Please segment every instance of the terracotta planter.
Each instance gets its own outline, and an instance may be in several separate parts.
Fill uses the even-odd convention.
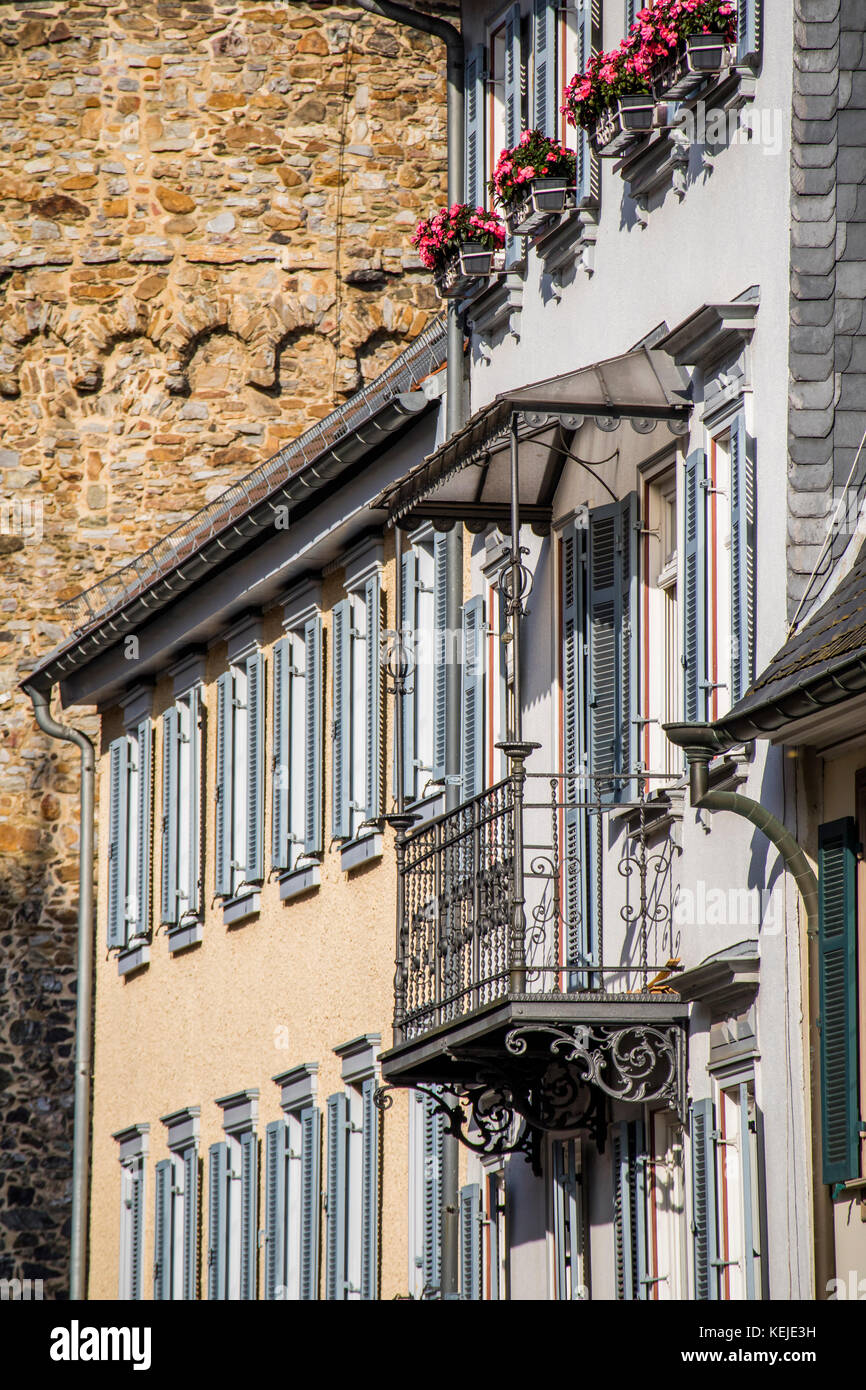
[[[654,118],[655,97],[653,93],[620,96],[614,104],[601,113],[590,133],[591,143],[599,156],[605,158],[617,157],[633,144],[651,132]]]
[[[728,45],[722,34],[696,34],[687,37],[682,48],[660,70],[654,83],[655,93],[658,98],[681,99],[694,90],[707,78],[719,74],[725,65]]]
[[[521,201],[509,205],[506,214],[506,221],[511,235],[533,235],[553,217],[560,216],[574,204],[574,184],[569,178],[539,178],[525,185],[525,194]]]

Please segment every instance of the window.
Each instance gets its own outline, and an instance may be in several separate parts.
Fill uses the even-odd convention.
[[[216,793],[215,843],[215,894],[230,901],[251,893],[263,879],[264,695],[264,656],[255,651],[237,660],[217,680]]]
[[[322,854],[322,635],[320,618],[317,614],[307,618],[299,629],[290,632],[275,645],[273,660],[273,767],[272,864],[276,869],[294,871],[305,858]]]
[[[675,1115],[665,1111],[655,1111],[632,1121],[619,1123],[613,1130],[614,1224],[617,1298],[627,1300],[666,1301],[684,1298],[683,1259],[683,1224],[684,1207],[681,1127]]]
[[[383,813],[382,721],[384,717],[383,670],[381,659],[382,603],[379,565],[375,563],[356,579],[347,598],[337,604],[333,611],[333,833],[334,838],[354,840],[364,831],[373,833]]]
[[[443,1147],[444,1117],[429,1094],[412,1090],[410,1097],[409,1149],[410,1217],[410,1254],[409,1285],[412,1296],[417,1299],[438,1298],[441,1294],[441,1270],[443,1203]]]
[[[151,850],[152,818],[152,727],[149,719],[142,719],[133,729],[111,743],[109,751],[109,860],[108,883],[108,947],[125,951],[146,938],[150,928]]]
[[[425,798],[432,783],[441,783],[445,776],[446,699],[446,590],[447,578],[445,534],[426,531],[414,537],[411,544],[401,555],[402,610],[405,641],[413,662],[407,691],[403,698],[403,728],[404,798],[410,803]]]
[[[589,1296],[586,1238],[585,1196],[583,1182],[581,1140],[577,1139],[551,1140],[548,1167],[550,1214],[553,1254],[553,1295],[556,1300],[586,1300]]]
[[[690,721],[717,720],[742,697],[754,677],[755,492],[753,452],[742,412],[727,425],[710,435],[708,450],[696,450],[686,459],[684,484],[685,502],[683,641],[686,718]]]
[[[202,768],[201,689],[196,685],[163,715],[162,760],[162,833],[160,918],[171,934],[197,923],[202,914],[201,852],[202,840]]]
[[[258,1138],[255,1132],[258,1106],[258,1091],[239,1092],[216,1102],[223,1110],[224,1141],[210,1146],[208,1164],[208,1300],[250,1300],[257,1298],[258,1256],[258,1190],[259,1168]]]
[[[145,1180],[145,1162],[148,1154],[149,1126],[144,1123],[116,1133],[112,1136],[118,1142],[121,1168],[121,1201],[120,1210],[118,1299],[126,1301],[138,1301],[142,1299]]]
[[[644,580],[641,599],[642,647],[642,707],[648,721],[635,731],[641,736],[640,757],[649,772],[679,776],[681,757],[663,734],[663,723],[677,721],[680,713],[681,666],[679,658],[679,626],[677,584],[677,522],[676,475],[672,465],[644,484],[644,512],[646,523],[642,538],[642,569]]]
[[[503,1165],[491,1166],[486,1163],[483,1167],[481,1228],[482,1283],[483,1297],[487,1300],[504,1300],[508,1299],[506,1225],[506,1198],[505,1171]]]
[[[822,1134],[822,1174],[824,1183],[841,1183],[860,1177],[860,1107],[858,1065],[858,912],[862,910],[857,891],[859,846],[864,823],[864,783],[862,773],[857,782],[858,820],[845,818],[819,826],[819,961]]]
[[[275,1079],[282,1088],[283,1117],[267,1126],[266,1137],[264,1297],[270,1300],[316,1300],[319,1296],[321,1113],[315,1104],[315,1067],[300,1067]]]
[[[377,1035],[367,1035],[335,1050],[343,1063],[344,1090],[327,1098],[326,1213],[326,1299],[375,1301],[379,1295],[380,1149],[381,1114],[373,1099],[378,1083],[376,1061],[380,1040]]]
[[[155,1173],[154,1300],[195,1300],[198,1296],[198,1268],[200,1165],[198,1148],[199,1108],[193,1107],[162,1118],[168,1129],[168,1146],[171,1151],[170,1157],[157,1163]]]
[[[759,1299],[764,1297],[763,1258],[763,1170],[760,1139],[759,1114],[756,1107],[753,1076],[747,1074],[716,1079],[716,1098],[693,1103],[691,1121],[692,1171],[692,1225],[694,1236],[694,1278],[696,1299]]]

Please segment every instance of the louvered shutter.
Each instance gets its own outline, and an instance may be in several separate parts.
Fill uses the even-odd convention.
[[[640,760],[639,715],[638,700],[640,685],[638,528],[638,501],[636,493],[629,493],[620,503],[618,516],[617,553],[619,566],[618,581],[617,629],[619,637],[620,672],[619,677],[620,724],[619,733],[618,770],[620,774],[631,774]],[[622,800],[634,800],[637,795],[637,781],[632,777],[618,783],[618,794]]]
[[[160,919],[162,923],[173,925],[178,921],[178,818],[181,813],[178,801],[179,722],[177,708],[168,709],[163,718],[162,761],[162,834]]]
[[[264,656],[257,653],[246,660],[247,686],[247,831],[245,877],[248,884],[260,883],[264,875],[263,837],[264,833],[264,758],[265,754],[264,721],[265,707]]]
[[[447,664],[450,656],[447,626],[447,535],[437,532],[434,537],[433,555],[434,565],[434,701],[433,724],[433,761],[432,776],[435,781],[443,781],[446,775],[447,741]]]
[[[563,772],[567,774],[564,786],[564,871],[563,894],[565,913],[565,947],[569,989],[588,985],[587,977],[573,970],[576,965],[585,965],[592,960],[589,902],[588,818],[584,803],[587,799],[587,787],[580,777],[586,770],[585,683],[585,636],[584,595],[586,531],[572,524],[563,534],[561,545],[562,684]]]
[[[138,829],[136,884],[135,935],[144,935],[150,930],[152,844],[153,769],[152,764],[152,727],[149,720],[143,720],[137,728],[138,766],[139,770],[137,815]]]
[[[648,1260],[647,1199],[647,1169],[648,1157],[645,1150],[644,1123],[639,1119],[630,1124],[630,1135],[633,1146],[633,1191],[632,1220],[633,1246],[636,1258],[635,1266],[636,1270],[635,1297],[639,1300],[647,1300],[650,1290]]]
[[[214,849],[215,871],[215,894],[219,897],[230,897],[232,892],[233,775],[233,675],[227,671],[217,679],[217,714],[215,796],[215,840]]]
[[[462,678],[462,777],[463,799],[467,800],[479,794],[484,788],[485,725],[484,720],[484,603],[480,595],[466,601],[463,608],[463,638],[464,644]]]
[[[194,687],[189,694],[189,775],[190,783],[189,804],[187,809],[189,841],[188,852],[187,913],[197,917],[203,914],[202,894],[203,804],[203,790],[202,781],[204,768],[203,749],[203,706],[200,687]]]
[[[582,1297],[582,1270],[583,1228],[580,1192],[575,1153],[576,1140],[561,1140],[554,1143],[552,1150],[552,1161],[554,1188],[554,1255],[556,1271],[556,1295],[558,1300],[570,1299],[576,1300]]]
[[[374,821],[380,818],[383,810],[382,725],[384,711],[383,702],[383,667],[381,661],[382,601],[379,577],[374,575],[364,584],[364,597],[366,624],[365,670],[365,815],[366,821]]]
[[[521,12],[519,4],[514,4],[507,13],[505,23],[504,79],[503,90],[505,144],[509,149],[517,145],[521,131],[521,106],[523,75],[521,35]],[[505,263],[507,267],[514,265],[523,255],[524,239],[507,233],[505,248]]]
[[[198,1296],[198,1246],[199,1214],[199,1160],[197,1148],[192,1145],[183,1150],[182,1158],[184,1191],[183,1198],[183,1284],[182,1297],[186,1300],[196,1300]]]
[[[484,83],[485,51],[483,46],[476,46],[468,53],[465,64],[465,171],[466,203],[473,208],[485,204],[484,182],[485,178],[485,90]]]
[[[634,23],[637,10],[637,0],[625,0],[625,34],[627,35],[633,23]]]
[[[464,1300],[477,1301],[481,1299],[481,1249],[480,1230],[481,1202],[480,1185],[468,1184],[460,1188],[459,1199],[460,1292],[460,1298]]]
[[[317,1300],[319,1288],[320,1204],[321,1115],[316,1107],[307,1107],[301,1113],[300,1237],[299,1294],[301,1300]]]
[[[439,1292],[441,1285],[441,1256],[443,1213],[443,1135],[444,1117],[432,1096],[422,1095],[423,1155],[423,1268],[425,1289],[429,1292]]]
[[[738,0],[737,7],[737,63],[757,63],[760,57],[761,35],[761,18],[762,0]]]
[[[128,809],[128,775],[129,745],[126,735],[111,742],[109,754],[109,857],[108,880],[108,928],[107,943],[109,949],[124,948],[127,938],[126,909]]]
[[[718,1254],[714,1123],[713,1104],[711,1098],[693,1102],[691,1108],[692,1220],[694,1271],[694,1298],[699,1301],[718,1299]]]
[[[240,1296],[241,1300],[255,1300],[257,1296],[258,1207],[258,1181],[259,1177],[258,1138],[252,1131],[245,1131],[240,1136],[241,1158],[241,1230],[240,1234],[241,1274]]]
[[[173,1233],[172,1210],[173,1160],[168,1159],[157,1162],[155,1172],[154,1276],[154,1300],[170,1300],[172,1295]]]
[[[860,1177],[858,1051],[857,932],[856,880],[858,839],[855,820],[845,818],[819,826],[819,954],[821,1090],[822,1118],[822,1178],[826,1185]]]
[[[346,1254],[347,1144],[348,1104],[345,1093],[336,1093],[327,1100],[326,1243],[326,1275],[325,1298],[329,1300],[344,1300],[346,1296]]]
[[[614,1130],[612,1152],[614,1188],[614,1231],[617,1298],[621,1300],[634,1300],[636,1296],[637,1269],[634,1158],[630,1137],[630,1125],[621,1122]]]
[[[731,479],[731,704],[736,703],[745,693],[754,676],[754,618],[755,494],[753,469],[749,454],[744,417],[740,414],[732,424],[730,465]]]
[[[227,1219],[228,1148],[225,1141],[211,1145],[209,1152],[208,1177],[208,1300],[224,1300],[227,1295],[226,1285],[227,1267]]]
[[[598,779],[593,786],[602,799],[625,800],[631,788],[621,775],[632,769],[638,680],[637,599],[636,495],[632,493],[620,502],[596,509],[590,514],[589,567],[589,724],[590,770]]]
[[[350,792],[352,753],[351,740],[351,612],[349,600],[342,600],[333,609],[333,710],[332,743],[333,747],[332,832],[334,838],[345,838],[351,834]]]
[[[305,814],[304,849],[305,854],[321,854],[323,849],[322,808],[322,775],[323,759],[322,714],[323,685],[322,672],[322,631],[321,618],[317,615],[306,622],[304,628],[305,668],[304,707],[304,799]]]
[[[576,200],[579,207],[598,202],[598,167],[597,158],[592,149],[587,131],[579,127],[575,130],[576,146]],[[598,26],[594,22],[594,9],[598,4],[598,0],[577,0],[577,67],[579,72],[584,72],[593,54]]]
[[[273,650],[273,723],[272,810],[271,827],[272,831],[271,858],[272,867],[279,870],[289,869],[289,809],[290,743],[292,735],[290,725],[290,679],[291,639],[286,637],[276,643]]]
[[[685,464],[684,492],[685,496],[685,529],[683,627],[684,705],[685,721],[698,723],[707,717],[707,628],[706,559],[707,539],[706,512],[706,455],[703,449],[690,453]]]
[[[418,673],[417,661],[418,649],[417,615],[418,566],[416,553],[412,547],[401,551],[401,580],[402,638],[407,654],[414,653],[415,657],[407,681],[408,688],[402,698],[403,736],[403,794],[407,801],[414,801],[416,793],[416,696]],[[394,785],[395,797],[397,792],[397,762],[395,745],[394,772]]]
[[[534,59],[534,127],[555,139],[559,131],[557,89],[558,85],[557,34],[558,0],[534,0],[533,35]]]
[[[362,1204],[361,1237],[361,1299],[371,1301],[377,1299],[379,1286],[380,1134],[381,1114],[373,1099],[377,1084],[375,1078],[369,1078],[362,1083]]]
[[[286,1215],[287,1193],[286,1171],[288,1142],[288,1133],[286,1121],[282,1119],[267,1125],[265,1139],[265,1225],[264,1294],[265,1300],[274,1300],[286,1283]]]
[[[138,1158],[134,1160],[131,1178],[130,1251],[131,1265],[130,1298],[135,1301],[140,1301],[142,1297],[143,1252],[144,1180],[144,1168],[142,1159]]]

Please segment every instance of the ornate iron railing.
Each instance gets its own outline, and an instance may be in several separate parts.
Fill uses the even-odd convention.
[[[520,758],[511,775],[473,799],[413,830],[398,829],[398,935],[395,986],[395,1038],[409,1039],[459,1019],[485,1004],[513,996],[665,998],[673,986],[678,943],[673,908],[676,845],[669,832],[676,799],[658,785],[670,775],[626,777],[526,773]]]

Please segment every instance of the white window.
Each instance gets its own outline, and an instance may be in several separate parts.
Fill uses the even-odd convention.
[[[482,1167],[482,1210],[481,1223],[482,1291],[484,1300],[504,1300],[508,1299],[506,1224],[506,1197],[505,1170],[503,1165],[485,1163]]]
[[[273,663],[273,751],[272,864],[275,868],[291,872],[322,852],[322,644],[321,620],[317,612],[291,630],[275,645]]]
[[[652,1111],[649,1117],[650,1146],[647,1189],[648,1225],[647,1298],[651,1301],[678,1301],[687,1297],[684,1271],[685,1207],[682,1125],[676,1116],[667,1111]]]
[[[109,861],[108,884],[108,947],[122,950],[132,947],[147,937],[150,927],[151,852],[152,826],[152,727],[148,718],[110,744],[109,757]]]
[[[577,1139],[555,1139],[550,1142],[548,1165],[548,1192],[552,1258],[552,1291],[555,1300],[585,1300],[589,1298],[589,1281],[584,1186],[581,1141]]]
[[[215,891],[217,896],[230,900],[238,899],[253,892],[263,879],[264,668],[264,657],[257,651],[234,663],[217,681],[215,869]]]
[[[351,841],[378,830],[383,810],[383,757],[382,723],[384,716],[382,646],[382,597],[379,565],[375,563],[354,579],[347,597],[333,608],[333,675],[332,708],[333,777],[332,836]]]
[[[202,769],[201,690],[197,685],[180,698],[163,716],[162,770],[161,921],[171,930],[188,927],[199,920],[202,914],[201,853],[202,821]]]
[[[718,1137],[716,1143],[719,1226],[719,1298],[726,1300],[760,1299],[762,1295],[761,1223],[757,1120],[753,1080],[749,1078],[717,1084]]]
[[[120,1168],[120,1209],[118,1298],[127,1301],[137,1301],[143,1299],[143,1266],[145,1167],[149,1143],[149,1126],[145,1124],[130,1127],[113,1135],[119,1146]]]

